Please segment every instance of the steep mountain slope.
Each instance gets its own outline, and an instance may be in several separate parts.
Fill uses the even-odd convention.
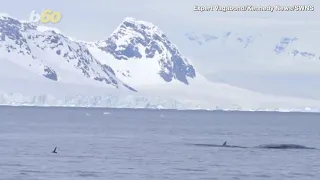
[[[188,79],[197,77],[195,69],[186,58],[182,56],[175,45],[171,43],[163,32],[153,24],[127,17],[116,29],[108,39],[88,44],[91,53],[92,53],[102,62],[111,64],[116,70],[115,72],[119,78],[128,83],[132,83],[137,86],[141,84],[164,84],[167,82],[174,82],[178,81],[187,85],[189,84]]]
[[[185,57],[181,55],[176,46],[170,42],[167,36],[153,24],[127,17],[110,36],[104,40],[93,42],[75,41],[58,31],[35,26],[33,24],[21,22],[13,18],[5,16],[0,17],[0,62],[4,66],[0,66],[0,104],[55,105],[92,106],[125,107],[140,107],[148,108],[153,107],[178,108],[235,109],[243,110],[256,109],[270,109],[277,110],[281,108],[297,109],[320,108],[320,102],[312,100],[286,97],[275,97],[223,84],[208,82]],[[23,86],[26,82],[30,86]]]
[[[316,106],[319,102],[310,100],[296,99],[295,98],[270,96],[219,83],[210,83],[200,74],[199,74],[186,58],[181,57],[180,53],[177,49],[168,39],[161,30],[151,23],[130,18],[126,18],[112,34],[107,40],[100,41],[92,43],[87,43],[90,51],[101,63],[112,64],[118,77],[125,82],[134,82],[135,87],[139,87],[139,91],[152,95],[160,95],[166,97],[173,97],[183,102],[195,102],[203,107],[225,108],[236,109],[247,109],[258,108],[265,109],[269,107],[286,107],[302,109],[309,106]],[[172,68],[163,70],[163,59],[172,64]],[[168,84],[162,73],[167,71],[172,77]],[[153,47],[155,53],[149,55],[150,49]],[[207,35],[207,40],[216,38]],[[176,76],[182,73],[183,79]],[[177,59],[171,57],[180,57]]]
[[[73,83],[79,83],[98,84],[97,82],[103,83],[116,88],[124,87],[134,91],[135,90],[117,79],[111,67],[105,64],[103,65],[93,57],[85,46],[77,42],[73,41],[61,34],[55,33],[55,31],[39,31],[36,26],[30,23],[23,23],[10,17],[2,16],[0,19],[0,58],[8,60],[37,74],[42,75],[50,80]]]

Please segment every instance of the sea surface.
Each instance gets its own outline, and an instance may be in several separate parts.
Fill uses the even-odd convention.
[[[320,180],[320,135],[320,114],[306,113],[244,112],[223,112],[155,110],[113,109],[15,107],[0,107],[0,180],[165,180],[287,180]],[[230,145],[250,147],[272,143],[297,144],[319,149],[270,149],[248,148],[234,148],[199,146],[193,144],[223,144],[224,140]],[[57,154],[51,153],[57,145]]]

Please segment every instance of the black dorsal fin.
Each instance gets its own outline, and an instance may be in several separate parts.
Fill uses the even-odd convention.
[[[52,152],[53,153],[58,153],[56,152],[57,148],[56,146]]]
[[[227,145],[227,141],[226,140],[223,144],[223,146],[226,146]]]

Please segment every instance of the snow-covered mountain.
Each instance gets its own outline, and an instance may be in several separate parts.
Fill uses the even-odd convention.
[[[117,88],[124,87],[134,91],[136,90],[117,79],[111,67],[101,63],[91,54],[86,46],[72,40],[62,34],[59,34],[54,31],[41,31],[42,29],[30,23],[24,23],[10,17],[2,16],[0,19],[0,47],[1,58],[5,59],[34,73],[41,75],[53,81],[69,82],[76,83],[85,81],[89,83],[95,83],[92,81],[96,81],[110,85]],[[13,71],[10,73],[18,73]]]
[[[220,30],[205,33],[199,32],[190,32],[185,34],[185,39],[189,41],[189,45],[188,48],[193,48],[194,50],[195,57],[206,56],[212,53],[212,49],[215,49],[214,54],[217,59],[216,62],[223,61],[237,64],[237,59],[241,60],[244,65],[247,61],[252,64],[265,66],[273,68],[277,66],[280,67],[276,70],[285,71],[293,70],[296,72],[302,71],[304,67],[309,68],[305,71],[311,70],[315,72],[319,71],[318,67],[320,60],[320,52],[318,47],[314,45],[320,41],[318,34],[319,32],[315,30],[305,29],[304,30],[298,29],[299,30],[291,29],[289,32],[280,28],[273,28],[271,29],[259,29],[255,31],[250,31],[246,32],[233,30],[234,31]]]
[[[168,82],[179,81],[187,85],[189,85],[188,78],[196,78],[196,73],[195,68],[188,62],[187,58],[182,56],[175,45],[171,43],[164,33],[154,25],[147,22],[136,20],[133,18],[125,18],[125,19],[116,30],[112,33],[110,37],[105,40],[103,40],[89,44],[91,54],[94,54],[102,63],[112,64],[112,67],[116,69],[115,74],[125,82],[134,84],[135,86],[139,85],[152,84],[162,84]]]
[[[0,16],[0,104],[6,104],[91,106],[155,108],[155,107],[187,109],[185,108],[234,109],[244,110],[253,109],[272,109],[276,110],[280,108],[301,109],[309,108],[320,109],[320,102],[314,100],[285,97],[279,97],[262,94],[224,84],[212,83],[206,80],[196,69],[190,60],[186,58],[161,30],[151,23],[137,20],[133,18],[126,18],[110,36],[103,40],[95,42],[86,42],[74,40],[58,30],[35,25],[6,16]],[[207,41],[214,40],[214,37],[208,36]]]
[[[207,44],[215,41],[218,43],[223,43],[232,42],[238,46],[238,48],[246,49],[247,48],[254,48],[259,41],[264,38],[270,40],[268,36],[264,35],[245,35],[237,33],[227,32],[223,35],[198,34],[194,32],[189,33],[184,34],[189,40],[201,45]],[[310,59],[320,60],[320,54],[313,47],[311,52],[307,51],[311,48],[306,49],[306,47],[299,47],[297,42],[302,41],[294,36],[276,36],[273,34],[271,39],[277,39],[270,43],[264,41],[264,44],[267,45],[266,49],[270,47],[267,46],[271,46],[272,53],[277,54],[287,54],[288,56],[295,57],[299,56]]]

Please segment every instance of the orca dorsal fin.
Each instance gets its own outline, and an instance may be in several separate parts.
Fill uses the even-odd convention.
[[[223,144],[223,146],[226,146],[227,145],[227,141],[226,140]]]
[[[56,146],[52,152],[53,153],[58,153],[56,152],[57,148]]]

